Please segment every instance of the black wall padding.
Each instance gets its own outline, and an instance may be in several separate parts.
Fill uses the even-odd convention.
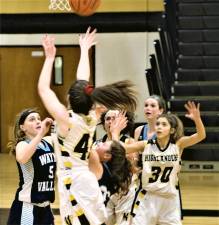
[[[120,13],[97,13],[91,16],[87,17],[82,17],[72,13],[55,13],[33,14],[0,14],[0,32],[3,33],[13,34],[16,33],[75,33],[84,32],[87,28],[89,26],[97,28],[99,33],[108,32],[134,32],[157,31],[157,27],[162,26],[162,12],[122,12]]]

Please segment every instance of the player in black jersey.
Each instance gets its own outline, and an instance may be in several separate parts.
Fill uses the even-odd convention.
[[[10,225],[50,225],[54,224],[54,218],[50,207],[50,203],[54,202],[55,195],[54,190],[54,181],[56,166],[56,162],[51,137],[49,136],[44,137],[48,132],[53,120],[49,118],[45,118],[42,122],[39,112],[33,109],[27,109],[19,114],[15,125],[14,132],[15,140],[11,144],[11,149],[15,154],[20,179],[19,184],[10,212],[7,224]]]
[[[119,143],[114,142],[114,148],[107,152],[107,147],[113,139],[128,143],[129,143],[135,140],[131,137],[134,126],[134,114],[131,112],[122,113],[117,110],[108,110],[107,112],[101,115],[101,123],[106,133],[103,137],[95,142],[97,146],[96,150],[98,153],[102,162],[103,173],[101,178],[98,181],[102,192],[104,197],[105,203],[107,210],[108,217],[106,223],[107,225],[116,224],[122,224],[126,222],[126,215],[130,212],[135,193],[134,188],[134,178],[133,174],[137,171],[136,165],[136,161],[132,159],[138,159],[135,152],[129,155],[128,156]],[[105,152],[103,147],[106,148]]]
[[[129,184],[131,183],[131,166],[129,162],[127,162],[126,153],[121,150],[117,150],[117,152],[115,153],[110,152],[109,155],[105,153],[105,158],[102,156],[103,173],[102,177],[98,181],[103,192],[106,187],[107,192],[110,195],[108,196],[105,196],[105,204],[107,204],[108,198],[114,193],[118,192],[119,187],[126,187],[124,192],[127,192]],[[119,133],[119,140],[125,142],[125,140],[130,138],[129,131],[134,125],[133,113],[128,114],[129,120],[126,119],[125,115],[121,115],[118,110],[108,110],[106,113],[102,114],[101,119],[102,125],[103,123],[104,128],[107,133],[103,137],[102,139],[98,140],[95,144],[99,147],[104,143],[108,141],[112,141],[113,139],[111,131],[114,126],[117,130],[119,125],[118,122],[122,125],[122,129]],[[110,159],[107,157],[106,156],[110,156]],[[117,121],[121,119],[123,121]],[[119,148],[114,148],[117,149]]]

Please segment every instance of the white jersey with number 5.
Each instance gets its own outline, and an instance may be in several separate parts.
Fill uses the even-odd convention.
[[[151,192],[159,195],[169,197],[167,196],[172,196],[177,194],[176,185],[178,181],[178,174],[180,170],[180,161],[181,163],[180,153],[179,149],[177,145],[169,142],[165,149],[161,149],[158,144],[156,140],[149,140],[146,146],[142,155],[143,168],[142,175],[142,188],[149,192]]]

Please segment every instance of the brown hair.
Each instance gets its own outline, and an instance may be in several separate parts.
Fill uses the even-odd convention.
[[[166,118],[169,123],[171,128],[174,128],[174,133],[170,135],[170,142],[174,143],[178,140],[183,136],[184,136],[184,129],[182,121],[174,114],[170,113],[168,114],[163,114],[158,117],[159,118]]]
[[[135,124],[135,116],[134,112],[126,112],[125,116],[126,116],[128,121],[127,125],[121,132],[121,134],[128,134],[129,136],[133,136],[133,132]],[[105,117],[107,113],[109,110],[101,114],[100,121],[99,125],[100,124],[102,124],[104,128],[105,121]]]
[[[137,104],[137,95],[136,97],[137,92],[133,89],[134,86],[132,82],[128,80],[124,80],[122,81],[121,81],[110,84],[95,88],[91,96],[94,102],[100,103],[110,109],[118,109],[133,112],[136,110]]]
[[[159,109],[163,109],[163,113],[167,112],[166,111],[166,104],[164,100],[161,96],[157,95],[151,95],[147,98],[146,99],[146,100],[150,98],[151,98],[157,101],[159,108]]]
[[[134,112],[137,106],[137,99],[136,94],[137,92],[133,89],[134,85],[130,81],[126,80],[121,81],[106,85],[99,87],[97,87],[88,93],[85,88],[88,86],[88,82],[84,80],[76,80],[70,88],[68,92],[69,96],[69,100],[72,110],[76,113],[81,113],[87,115],[91,109],[94,103],[99,103],[105,106],[110,109],[119,109]]]
[[[117,141],[113,141],[111,145],[110,151],[112,155],[110,162],[109,160],[108,163],[112,176],[114,187],[116,193],[120,193],[123,195],[127,194],[127,193],[129,189],[129,185],[131,184],[132,174],[132,167],[130,162],[126,157],[126,152],[123,146]]]

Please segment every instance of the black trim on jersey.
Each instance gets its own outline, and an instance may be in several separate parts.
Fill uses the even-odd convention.
[[[156,137],[155,141],[154,145],[155,143],[156,145],[161,152],[164,152],[169,146],[171,142],[169,141],[171,140],[169,140],[167,145],[166,145],[164,149],[161,149],[158,142],[157,143],[157,139]]]
[[[156,144],[156,143],[155,139],[149,139],[147,142],[147,144]]]
[[[64,144],[63,139],[62,137],[58,135],[58,141],[60,145],[63,145]]]
[[[84,214],[83,214],[79,216],[78,217],[78,218],[81,224],[84,225],[90,225],[89,221],[88,220]]]
[[[19,178],[19,186],[17,190],[15,195],[15,199],[17,199],[18,201],[20,191],[22,190],[22,187],[24,183],[24,179],[22,170],[20,164],[16,161],[17,166],[18,170]]]
[[[60,154],[61,152],[61,156],[66,157],[70,157],[70,154],[66,151],[62,151],[61,149]],[[64,146],[64,142],[62,137],[60,136],[58,136],[57,139],[58,139],[58,143],[63,146]]]
[[[67,184],[65,184],[67,190],[69,190],[71,186],[71,183]]]
[[[61,156],[68,157],[70,157],[70,154],[66,151],[61,151]]]
[[[144,140],[144,132],[146,124],[144,125],[143,126],[141,130],[140,134],[138,138],[138,141]]]
[[[77,205],[77,201],[75,199],[71,201],[72,206],[76,206]]]
[[[72,225],[71,220],[69,215],[63,219],[65,220],[65,221],[67,225]]]
[[[104,142],[106,142],[107,138],[107,134],[105,134],[102,139],[101,141]]]
[[[133,217],[135,217],[136,214],[134,213],[135,205],[139,206],[141,202],[140,198],[139,200],[138,197],[141,192],[142,195],[146,195],[147,191],[146,190],[141,188],[141,185],[137,190],[135,194],[134,200],[131,207],[130,215]]]
[[[180,186],[178,181],[178,185],[177,183],[176,188],[178,190],[179,194],[180,206],[181,220],[183,220],[184,214],[182,204],[182,198]]]
[[[134,209],[135,203],[137,199],[138,195],[141,190],[141,184],[140,186],[136,191],[135,195],[131,208],[130,214],[133,218],[135,216]]]

